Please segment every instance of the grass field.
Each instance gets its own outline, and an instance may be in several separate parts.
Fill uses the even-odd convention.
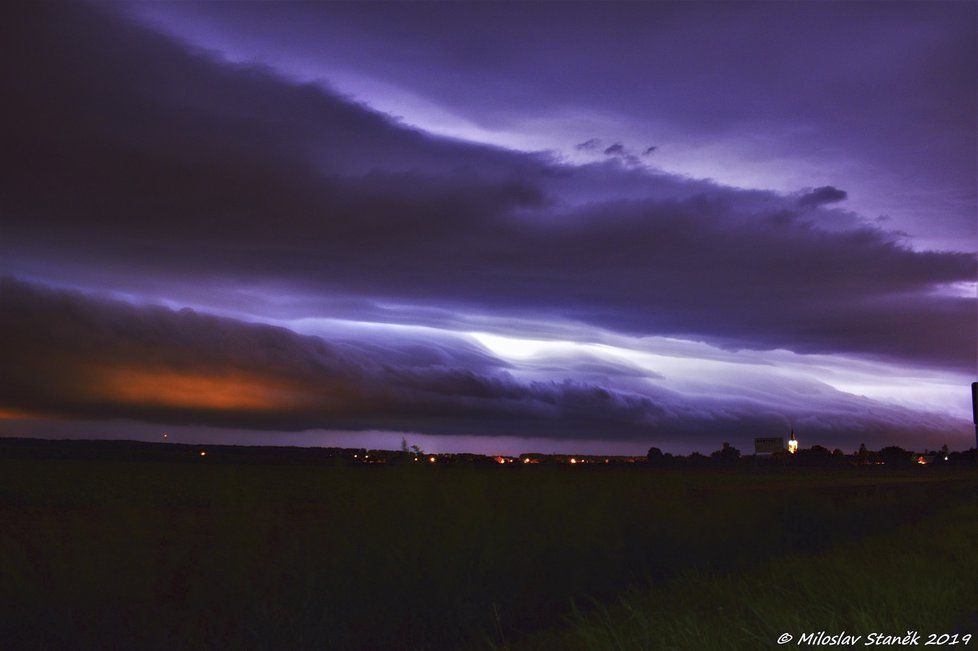
[[[514,651],[518,649],[754,649],[771,647],[786,632],[794,642],[807,633],[849,634],[861,636],[856,645],[901,646],[894,644],[877,645],[881,638],[905,636],[909,630],[919,633],[921,647],[931,634],[953,633],[961,646],[971,646],[978,607],[978,559],[972,549],[978,537],[978,504],[964,504],[893,531],[845,543],[828,550],[773,559],[747,571],[727,573],[692,573],[657,587],[629,592],[611,605],[597,604],[587,612],[576,611],[558,626],[513,645],[499,645]]]
[[[975,512],[958,506],[975,502],[977,484],[974,472],[852,470],[665,470],[642,467],[369,467],[315,464],[223,463],[210,458],[184,462],[0,458],[0,636],[6,648],[502,648],[660,648],[713,648],[716,632],[733,627],[731,648],[747,648],[783,627],[829,629],[836,625],[917,628],[966,618],[975,600],[975,567],[967,558],[975,539]],[[935,577],[951,576],[955,589],[924,588],[930,569]],[[819,577],[831,577],[841,589],[817,587]]]

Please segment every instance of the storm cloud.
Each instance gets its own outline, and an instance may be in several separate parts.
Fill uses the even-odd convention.
[[[608,157],[579,166],[548,152],[529,153],[433,135],[338,93],[325,81],[300,83],[267,66],[238,64],[134,22],[111,6],[20,4],[3,7],[5,55],[0,62],[7,93],[0,122],[0,272],[46,284],[70,285],[169,307],[139,307],[117,300],[55,292],[16,280],[2,282],[1,338],[9,350],[0,389],[8,407],[63,417],[112,418],[286,430],[382,428],[436,433],[581,437],[705,436],[717,427],[769,430],[796,416],[838,440],[847,431],[884,433],[954,429],[961,423],[887,405],[816,384],[720,399],[669,389],[656,370],[642,370],[640,386],[628,379],[631,370],[589,360],[553,359],[549,368],[518,368],[465,338],[443,334],[415,340],[311,337],[288,329],[171,307],[203,303],[257,320],[331,318],[448,328],[483,319],[546,324],[585,340],[605,335],[676,338],[724,349],[831,355],[958,374],[974,369],[976,298],[959,289],[974,282],[978,268],[971,252],[919,250],[875,220],[835,206],[847,193],[830,185],[789,193],[739,188],[646,168],[618,141],[606,148],[595,138],[576,146]],[[792,405],[791,392],[818,403],[806,410]]]
[[[519,148],[562,148],[597,135],[611,142],[664,145],[654,162],[688,176],[714,178],[729,184],[791,192],[806,186],[843,185],[850,192],[849,206],[871,217],[886,213],[922,247],[975,251],[976,169],[978,46],[974,28],[978,12],[975,3],[734,3],[619,3],[610,8],[600,3],[481,3],[459,10],[450,4],[277,3],[273,9],[254,4],[181,2],[126,5],[131,14],[186,41],[217,50],[237,62],[262,61],[290,78],[313,80],[325,77],[369,104],[395,113],[424,128]]]
[[[0,398],[6,407],[55,416],[102,418],[123,417],[169,422],[282,429],[366,429],[392,425],[429,432],[509,432],[525,423],[540,427],[561,427],[568,436],[602,423],[631,433],[661,410],[642,397],[617,394],[599,387],[571,382],[520,383],[507,373],[503,363],[457,340],[448,356],[436,345],[398,345],[393,356],[388,346],[329,342],[267,325],[246,323],[187,310],[175,311],[155,306],[138,307],[120,302],[37,288],[11,279],[0,280],[0,337],[11,346],[4,358]]]
[[[626,200],[575,195],[617,173],[602,166],[567,167],[548,159],[426,136],[319,88],[288,83],[261,69],[225,65],[141,28],[81,7],[43,6],[19,9],[17,32],[4,76],[12,81],[3,148],[4,253],[10,258],[47,256],[51,267],[124,265],[134,273],[240,279],[272,278],[314,295],[355,295],[369,299],[564,318],[629,332],[694,337],[730,347],[865,354],[956,368],[973,365],[975,299],[941,293],[941,287],[975,280],[975,257],[963,253],[914,251],[879,227],[823,211],[803,197],[806,210],[800,213],[790,198],[639,172],[621,172],[623,185],[634,184]]]
[[[131,419],[170,424],[277,430],[370,430],[392,428],[426,434],[524,435],[621,440],[672,437],[689,442],[714,439],[718,430],[734,433],[781,429],[789,419],[807,424],[807,434],[837,441],[854,428],[864,436],[909,437],[910,431],[944,435],[955,430],[955,421],[845,395],[807,381],[788,385],[776,399],[756,387],[736,397],[701,398],[693,404],[681,393],[647,384],[640,390],[617,389],[613,384],[639,376],[658,381],[663,375],[601,360],[561,366],[557,380],[522,379],[514,368],[474,342],[454,337],[382,343],[304,336],[283,328],[156,306],[142,306],[39,287],[9,278],[0,280],[0,336],[10,351],[0,360],[0,406],[7,410],[49,418]],[[543,356],[529,371],[544,371],[549,359]],[[605,384],[579,378],[582,374],[605,378]]]

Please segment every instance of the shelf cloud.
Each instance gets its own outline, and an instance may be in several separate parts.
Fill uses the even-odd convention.
[[[531,375],[462,336],[445,334],[467,319],[529,320],[561,331],[687,340],[725,351],[792,351],[958,375],[974,370],[976,296],[958,290],[978,277],[975,255],[965,251],[919,249],[878,220],[841,207],[847,191],[815,182],[797,194],[737,187],[643,166],[623,141],[586,139],[575,149],[600,155],[594,163],[572,164],[553,152],[527,152],[433,135],[341,93],[327,83],[297,81],[268,66],[236,62],[163,33],[104,6],[39,4],[3,8],[7,53],[0,65],[7,88],[0,153],[0,273],[0,336],[6,348],[0,405],[68,418],[125,418],[264,429],[401,429],[431,433],[513,435],[526,430],[557,437],[636,438],[666,431],[701,438],[718,427],[772,428],[786,419],[774,400],[724,402],[668,388],[649,371],[643,389],[623,385],[618,368],[610,385],[587,379],[571,358]],[[821,431],[903,432],[961,427],[958,417],[939,418],[831,390],[819,400],[824,416],[811,427]],[[337,342],[269,324],[273,321],[323,317],[325,305],[343,304],[343,319],[442,328],[423,342],[373,337]],[[219,315],[230,288],[254,288],[235,318]],[[215,300],[210,312],[192,299],[206,289]],[[90,291],[64,294],[45,285],[73,286]]]

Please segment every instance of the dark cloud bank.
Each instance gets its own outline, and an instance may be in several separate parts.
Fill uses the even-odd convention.
[[[799,200],[616,169],[613,163],[572,169],[532,156],[429,137],[315,87],[291,85],[262,70],[220,64],[143,29],[81,7],[23,6],[8,11],[4,80],[8,81],[2,148],[3,250],[12,257],[44,258],[54,266],[119,265],[128,273],[248,279],[276,277],[308,291],[507,313],[560,316],[623,331],[691,337],[730,347],[869,354],[946,367],[972,368],[975,357],[975,300],[934,293],[941,284],[975,280],[977,264],[969,254],[912,251],[881,229],[851,222],[852,215],[818,207],[843,196],[836,188],[817,188]],[[612,186],[617,179],[624,199],[586,193],[589,186]]]
[[[667,145],[659,155],[641,162],[680,166],[729,178],[753,178],[758,164],[770,176],[760,187],[786,187],[782,183],[842,184],[862,210],[891,214],[893,224],[921,242],[939,242],[939,247],[975,252],[978,42],[975,36],[978,5],[970,2],[724,3],[661,2],[577,3],[429,3],[239,3],[185,2],[125,4],[144,21],[242,60],[266,61],[284,73],[307,79],[342,71],[338,82],[398,111],[398,100],[376,82],[405,90],[485,131],[514,132],[564,145],[595,136],[605,139],[602,147],[585,150],[599,157],[606,146],[626,136],[648,140],[625,141],[638,153],[651,144]],[[686,148],[706,148],[711,154],[694,154],[691,168],[680,161]],[[440,127],[440,120],[415,107],[404,107],[426,123]]]
[[[173,283],[274,281],[299,297],[346,297],[479,313],[575,321],[631,334],[680,336],[725,347],[859,355],[945,369],[973,369],[975,357],[975,299],[938,291],[945,284],[975,281],[977,263],[970,254],[911,250],[894,235],[831,205],[846,193],[827,186],[793,198],[633,170],[615,160],[577,168],[559,164],[544,154],[530,155],[432,137],[316,86],[291,84],[260,68],[236,66],[192,50],[103,10],[80,5],[28,4],[4,7],[3,108],[0,189],[4,270],[17,274],[22,263],[41,278],[64,279],[98,268],[122,289],[138,278],[169,278]],[[670,402],[573,383],[520,383],[495,364],[395,365],[287,331],[159,308],[138,308],[40,292],[10,280],[3,285],[3,339],[14,354],[6,358],[2,392],[24,408],[80,416],[111,415],[274,428],[371,427],[510,434],[530,423],[563,434],[610,431],[625,437],[654,427],[699,430],[688,409],[662,407]],[[133,364],[178,375],[185,370],[209,377],[229,368],[256,387],[250,409],[169,407],[78,392],[100,359],[117,370]],[[266,389],[290,407],[268,409]],[[723,417],[745,424],[753,417],[745,410]],[[895,427],[874,420],[859,427]]]
[[[502,363],[475,345],[456,340],[444,348],[432,340],[423,344],[329,341],[280,328],[182,310],[131,304],[42,288],[9,278],[0,280],[0,338],[9,346],[0,363],[0,406],[46,417],[101,419],[125,418],[165,423],[277,430],[331,429],[336,430],[393,429],[438,434],[522,435],[625,440],[672,439],[715,444],[718,432],[780,431],[789,421],[781,410],[753,400],[703,399],[693,406],[681,395],[655,387],[638,394],[581,381],[529,381],[517,379]],[[882,405],[820,387],[804,387],[817,416],[803,415],[807,435],[841,443],[854,430],[871,440],[945,435],[957,426],[952,420]]]

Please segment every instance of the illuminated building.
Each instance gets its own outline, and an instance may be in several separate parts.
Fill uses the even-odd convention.
[[[780,454],[784,452],[785,448],[785,443],[783,437],[759,437],[754,439],[755,455],[761,456],[766,455]]]

